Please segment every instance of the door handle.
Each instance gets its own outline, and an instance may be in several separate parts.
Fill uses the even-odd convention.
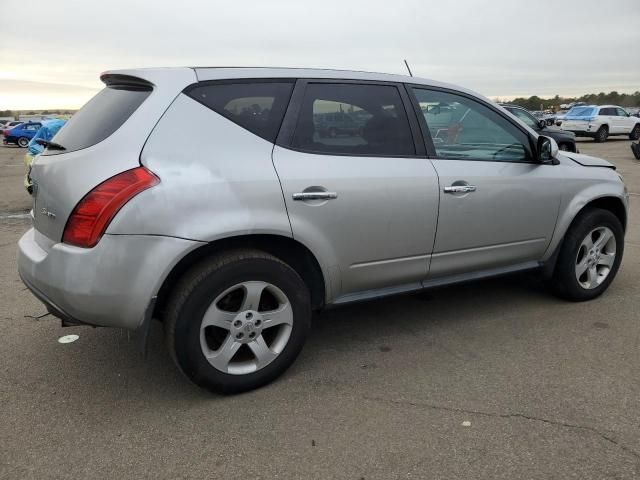
[[[293,200],[299,201],[314,200],[325,200],[336,199],[338,196],[336,192],[316,191],[318,192],[306,192],[294,193],[292,196]]]
[[[452,185],[454,186],[450,186],[444,187],[444,193],[464,193],[475,192],[477,189],[477,187],[472,185]]]

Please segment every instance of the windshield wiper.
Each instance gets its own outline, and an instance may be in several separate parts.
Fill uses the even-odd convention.
[[[55,150],[66,150],[66,148],[60,144],[42,139],[36,139],[36,143],[43,146],[48,149]]]

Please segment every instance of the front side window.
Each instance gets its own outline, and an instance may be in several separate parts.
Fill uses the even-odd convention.
[[[451,159],[518,162],[519,161],[528,161],[532,158],[528,135],[494,111],[481,103],[464,96],[451,93],[417,88],[412,88],[432,139],[438,158]]]
[[[197,85],[188,89],[185,93],[192,98],[244,128],[261,137],[271,142],[275,142],[293,87],[293,83],[285,81],[278,82],[234,83],[225,83]]]
[[[292,144],[295,148],[315,152],[349,155],[408,156],[416,153],[406,113],[398,89],[388,85],[326,84],[307,84],[296,127]]]
[[[539,122],[534,116],[523,110],[518,108],[508,108],[509,112],[513,114],[531,128],[535,130],[539,129]]]
[[[626,111],[621,108],[616,108],[617,114],[618,116],[627,117],[628,115]]]

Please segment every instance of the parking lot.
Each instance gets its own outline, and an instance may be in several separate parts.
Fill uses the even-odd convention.
[[[0,478],[145,478],[456,479],[638,478],[640,474],[640,300],[640,163],[634,161],[627,138],[597,144],[590,140],[578,140],[579,151],[614,161],[632,193],[624,259],[614,284],[600,299],[585,303],[568,303],[551,296],[536,276],[519,275],[343,307],[316,316],[308,344],[290,370],[275,383],[256,391],[233,397],[216,396],[199,389],[183,378],[167,355],[160,323],[152,326],[148,357],[144,360],[127,332],[85,327],[63,328],[21,284],[16,271],[16,242],[29,225],[24,215],[31,202],[22,185],[24,149],[0,146],[0,356]],[[60,344],[58,338],[73,332],[81,337],[74,343]]]

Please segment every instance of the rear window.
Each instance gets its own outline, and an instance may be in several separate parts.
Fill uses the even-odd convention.
[[[566,115],[569,116],[593,116],[595,113],[595,109],[591,107],[573,107],[572,109],[568,111]]]
[[[267,82],[201,84],[190,87],[185,92],[188,96],[253,133],[271,142],[275,142],[293,87],[293,82]]]
[[[116,131],[146,99],[153,89],[149,86],[139,85],[112,85],[103,89],[77,112],[54,137],[51,141],[61,145],[65,148],[64,152],[74,151],[87,148],[100,142],[108,137]],[[46,150],[46,154],[54,154],[63,152]]]

